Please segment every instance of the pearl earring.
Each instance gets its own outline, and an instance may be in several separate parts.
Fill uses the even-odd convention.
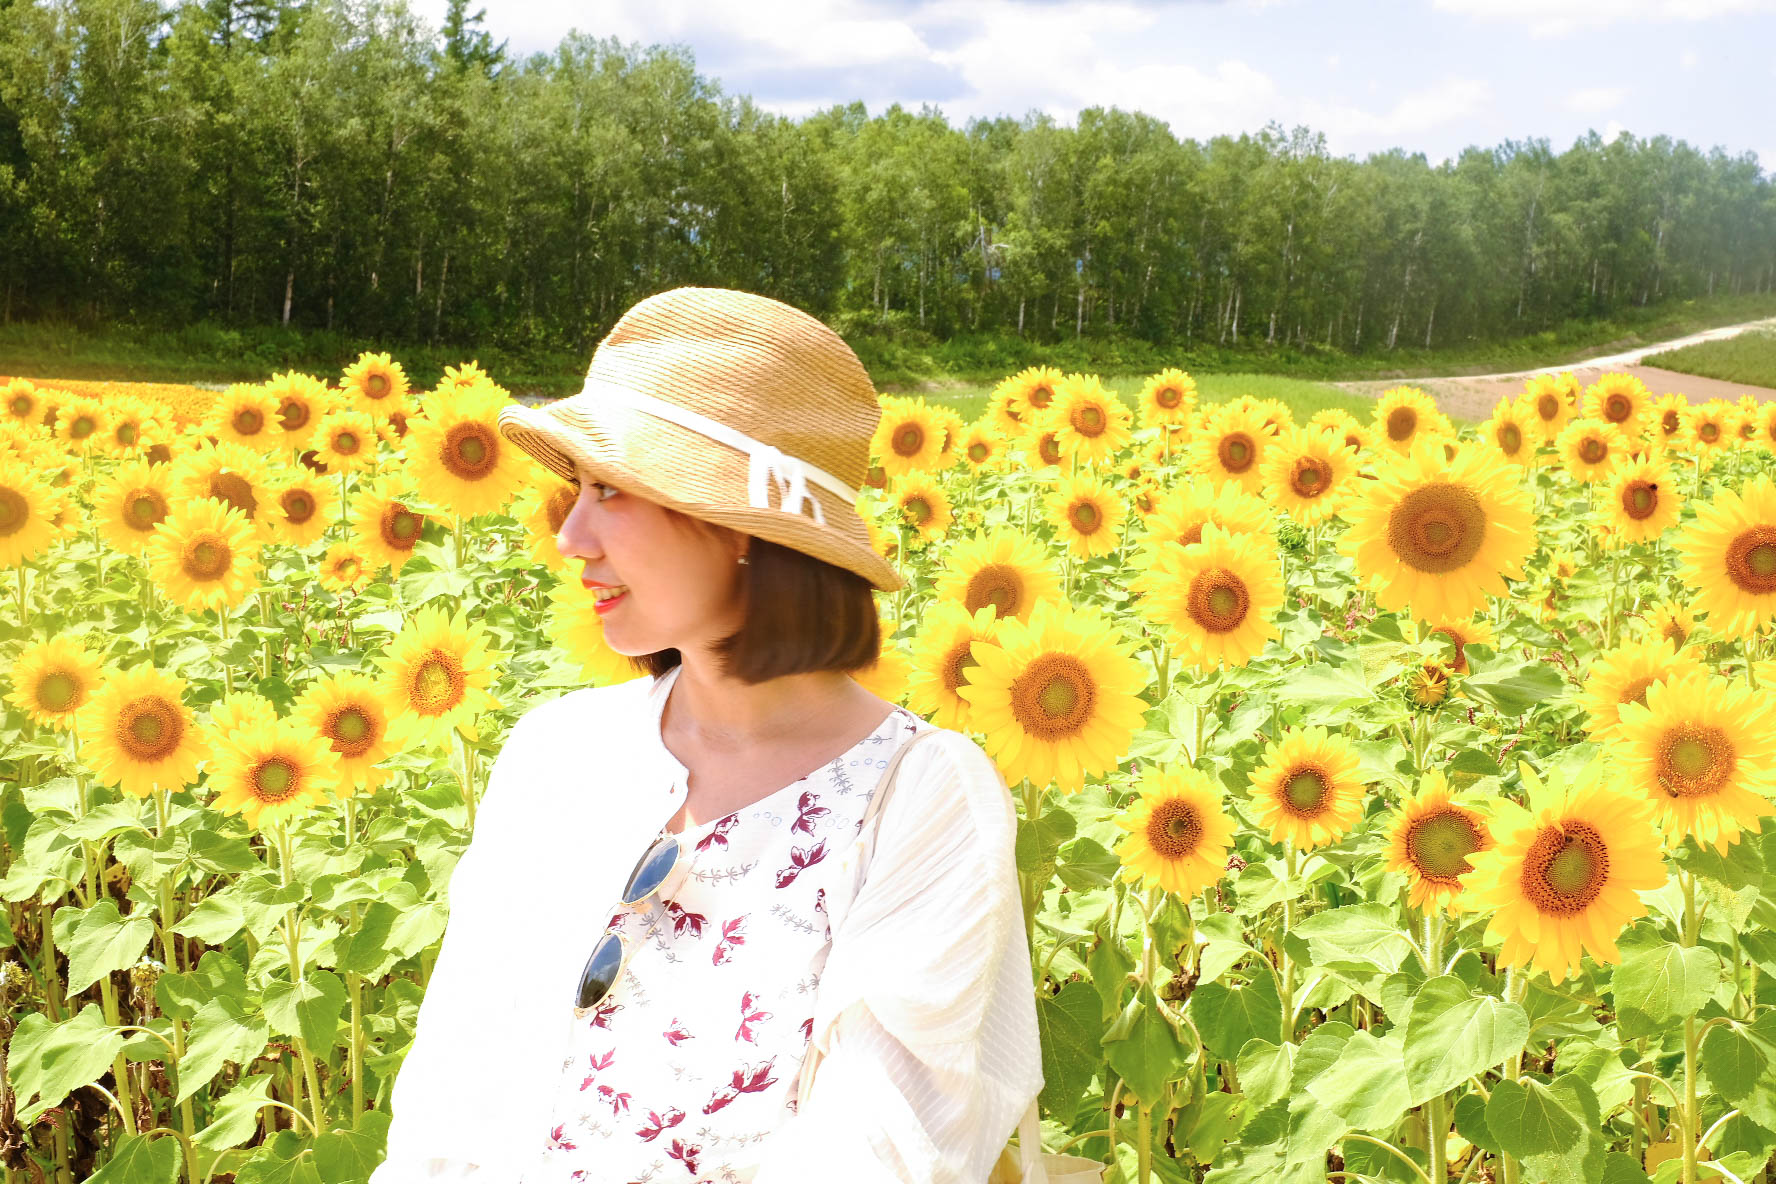
[[[737,563],[742,564],[749,564],[750,561],[748,555],[742,553],[737,559]]]

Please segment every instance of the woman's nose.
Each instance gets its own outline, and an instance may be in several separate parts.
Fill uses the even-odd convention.
[[[593,559],[597,557],[599,545],[594,531],[591,526],[588,499],[582,486],[582,491],[557,532],[555,540],[558,551],[565,558]]]

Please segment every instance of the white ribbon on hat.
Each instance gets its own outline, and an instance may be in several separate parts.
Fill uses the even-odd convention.
[[[770,484],[777,482],[780,510],[801,515],[809,507],[816,522],[824,525],[823,510],[807,483],[817,484],[855,504],[859,492],[821,468],[686,407],[588,377],[582,392],[596,392],[599,403],[616,403],[661,418],[710,437],[748,455],[748,499],[752,507],[768,509]]]

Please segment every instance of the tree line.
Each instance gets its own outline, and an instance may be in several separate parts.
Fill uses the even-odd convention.
[[[1752,154],[1700,149],[1677,139],[1586,136],[1561,152],[1541,138],[1472,148],[1439,165],[1398,148],[1360,160],[1330,154],[1322,134],[1277,126],[1195,142],[1141,112],[1088,108],[1068,127],[1040,114],[950,123],[939,111],[838,105],[797,121],[769,113],[698,72],[689,51],[569,34],[552,52],[516,57],[458,0],[439,31],[383,0],[0,0],[0,320],[56,318],[86,323],[284,325],[411,342],[453,341],[586,351],[634,299],[680,283],[739,287],[780,297],[854,332],[1128,337],[1163,344],[1327,346],[1356,353],[1503,339],[1666,300],[1776,288],[1776,186]]]

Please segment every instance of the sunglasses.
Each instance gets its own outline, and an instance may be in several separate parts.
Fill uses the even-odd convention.
[[[582,970],[577,989],[574,1011],[577,1019],[593,1012],[619,980],[632,952],[621,930],[605,933],[596,945]],[[675,879],[674,873],[688,868],[690,861],[682,859],[683,847],[677,834],[667,833],[654,843],[637,862],[622,893],[622,904],[634,909],[665,887],[669,879]]]

